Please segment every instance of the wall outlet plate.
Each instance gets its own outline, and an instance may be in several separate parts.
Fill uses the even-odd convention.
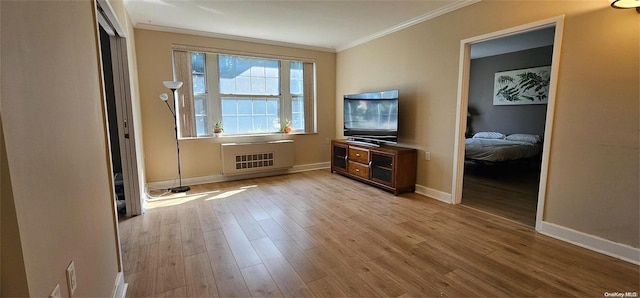
[[[67,275],[67,279],[70,296],[74,294],[76,289],[77,289],[77,283],[75,269],[74,261],[72,261],[68,267],[66,271]]]
[[[61,291],[60,286],[58,283],[56,286],[49,296],[49,298],[61,298]]]

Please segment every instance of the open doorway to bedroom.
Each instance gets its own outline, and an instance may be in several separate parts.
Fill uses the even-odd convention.
[[[558,51],[561,29],[557,24],[561,18],[483,36],[473,40],[462,41],[461,82],[459,101],[459,137],[457,147],[456,180],[454,184],[454,202],[506,218],[530,227],[535,227],[542,212],[537,209],[543,204],[548,160],[548,147],[544,142],[550,133],[555,95],[555,79],[557,75]]]

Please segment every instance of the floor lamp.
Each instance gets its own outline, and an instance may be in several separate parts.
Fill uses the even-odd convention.
[[[164,81],[163,84],[172,91],[174,102],[174,110],[168,103],[168,97],[166,93],[160,94],[160,99],[165,102],[174,119],[174,126],[176,143],[177,155],[177,163],[178,171],[179,185],[180,186],[168,189],[172,192],[177,193],[186,192],[190,190],[190,186],[183,186],[181,179],[180,153],[178,137],[177,124],[177,119],[175,111],[176,102],[175,104],[176,94],[176,90],[183,86],[183,82],[173,81]]]

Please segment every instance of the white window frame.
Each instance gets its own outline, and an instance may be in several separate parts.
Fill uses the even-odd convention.
[[[191,52],[203,53],[205,57],[205,67],[207,123],[206,135],[197,135],[195,108],[192,116],[193,126],[192,136],[181,135],[180,138],[206,138],[213,137],[212,127],[215,122],[222,119],[222,97],[232,97],[279,98],[279,117],[280,127],[278,131],[267,132],[245,133],[230,134],[225,132],[224,136],[252,136],[269,135],[282,132],[282,126],[286,120],[293,121],[292,100],[295,95],[290,94],[290,62],[303,62],[303,70],[305,64],[310,64],[313,70],[304,74],[304,90],[303,98],[305,108],[303,112],[304,116],[304,127],[290,131],[294,134],[317,133],[315,122],[316,117],[315,100],[316,83],[315,78],[315,64],[312,60],[293,57],[287,57],[220,51],[214,49],[194,48],[186,48],[182,46],[178,50],[189,52],[189,64],[191,64]],[[276,96],[255,94],[220,94],[218,58],[219,55],[225,55],[258,59],[267,59],[278,60],[280,74],[279,81],[280,95]],[[191,93],[190,96],[185,96],[185,100],[195,100],[195,95],[192,89],[182,91]],[[174,64],[174,73],[178,73],[176,69],[184,66]],[[180,114],[182,119],[188,119],[186,115]],[[192,76],[189,76],[188,80],[192,80]],[[312,90],[306,90],[309,86]],[[312,97],[306,100],[307,96]]]

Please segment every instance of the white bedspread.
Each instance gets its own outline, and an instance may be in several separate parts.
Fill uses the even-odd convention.
[[[471,159],[496,162],[501,161],[514,160],[523,158],[527,158],[535,156],[541,152],[541,145],[524,142],[511,141],[502,139],[492,139],[470,138],[465,140],[465,157]]]

